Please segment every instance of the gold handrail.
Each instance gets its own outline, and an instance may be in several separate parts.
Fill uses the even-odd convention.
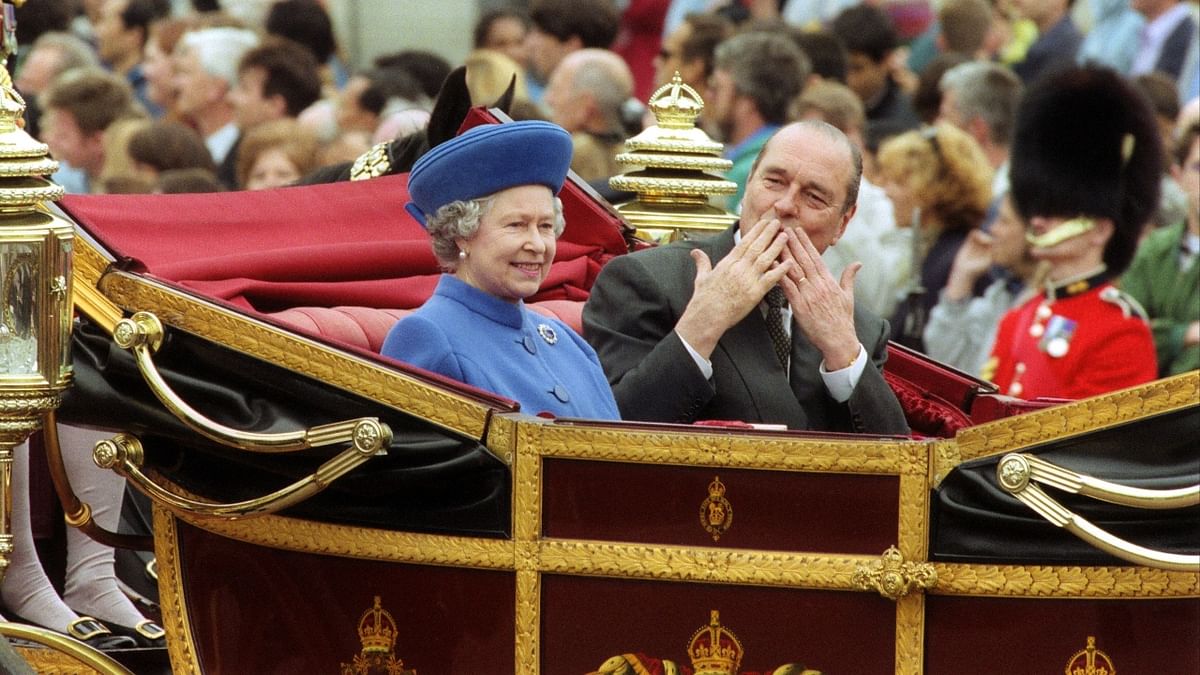
[[[1200,504],[1200,484],[1177,489],[1155,490],[1126,486],[1083,475],[1051,463],[1035,455],[1021,453],[1022,457],[1028,462],[1031,480],[1068,492],[1087,496],[1111,503],[1138,508],[1151,509],[1166,509],[1181,508]]]
[[[17,638],[36,643],[66,654],[87,667],[104,675],[133,675],[132,672],[107,655],[79,641],[50,630],[24,624],[0,622],[0,635],[11,638]]]
[[[1061,527],[1093,546],[1117,557],[1137,564],[1163,569],[1188,572],[1200,572],[1200,555],[1173,554],[1143,547],[1111,534],[1063,506],[1032,481],[1037,480],[1057,487],[1060,482],[1072,485],[1078,482],[1081,487],[1069,491],[1087,494],[1096,491],[1114,498],[1105,501],[1135,506],[1141,503],[1155,504],[1144,508],[1173,508],[1197,503],[1191,495],[1195,488],[1162,491],[1138,490],[1094,479],[1073,481],[1063,474],[1071,474],[1081,479],[1085,478],[1030,455],[1022,453],[1012,453],[1002,457],[997,467],[997,479],[1002,488],[1055,526]],[[1085,484],[1089,486],[1087,493],[1082,489]],[[1165,502],[1173,505],[1161,506]]]
[[[390,443],[390,430],[387,433],[389,440],[380,444],[381,428],[387,427],[373,418],[354,419],[315,426],[305,430],[270,434],[241,431],[215,422],[194,409],[172,390],[155,366],[152,355],[162,344],[164,333],[162,323],[153,313],[137,312],[132,317],[120,320],[113,330],[113,337],[118,346],[133,353],[140,372],[151,390],[164,406],[190,428],[213,441],[248,451],[263,453],[282,453],[347,442],[374,446],[380,452]]]
[[[252,499],[230,503],[205,502],[184,497],[167,490],[155,483],[140,470],[144,460],[144,451],[140,440],[131,434],[121,433],[110,439],[97,442],[94,451],[94,461],[102,468],[111,469],[124,476],[147,494],[152,499],[168,507],[198,516],[235,519],[271,514],[298,503],[321,491],[333,482],[380,452],[377,448],[355,444],[322,464],[314,473],[272,493]],[[384,433],[385,445],[390,443],[391,431],[384,425],[380,424]]]

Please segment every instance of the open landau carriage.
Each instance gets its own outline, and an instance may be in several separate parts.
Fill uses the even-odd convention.
[[[991,386],[895,347],[886,371],[915,432],[910,438],[761,430],[738,424],[680,425],[541,418],[524,413],[511,401],[381,357],[376,352],[389,325],[431,293],[438,270],[423,231],[405,212],[405,175],[326,185],[210,195],[68,197],[60,208],[75,224],[74,295],[80,319],[73,336],[75,379],[58,419],[113,430],[113,440],[96,446],[97,461],[122,473],[153,502],[153,543],[171,664],[175,673],[804,673],[1200,673],[1199,488],[1200,375],[1196,372],[1079,402],[1026,402],[997,395]],[[530,305],[576,325],[597,270],[634,244],[630,225],[574,178],[563,191],[567,226],[551,276]],[[478,108],[467,124],[498,121]]]

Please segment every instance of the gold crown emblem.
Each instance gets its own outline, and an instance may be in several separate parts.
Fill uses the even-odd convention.
[[[390,613],[382,608],[380,596],[374,596],[374,605],[363,613],[358,626],[358,632],[364,653],[375,652],[392,653],[398,633],[397,627]]]
[[[1065,675],[1116,675],[1116,670],[1110,658],[1102,651],[1096,649],[1096,638],[1088,635],[1086,648],[1075,653],[1068,662],[1065,669]]]
[[[719,623],[719,610],[712,610],[709,624],[701,628],[694,634],[689,643],[688,654],[696,675],[735,675],[739,671],[744,651],[740,642],[734,634]]]
[[[725,485],[720,481],[719,476],[716,476],[712,482],[708,485],[708,493],[711,498],[716,499],[723,497],[726,491]]]

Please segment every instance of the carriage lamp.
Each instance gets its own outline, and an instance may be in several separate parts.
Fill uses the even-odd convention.
[[[15,48],[13,8],[24,0],[4,0],[2,22],[2,53],[0,57],[0,579],[7,567],[13,543],[10,522],[13,448],[41,426],[43,416],[57,408],[72,377],[69,350],[71,323],[71,256],[73,229],[69,222],[49,212],[44,205],[61,197],[65,191],[44,177],[55,172],[58,164],[49,158],[47,146],[34,140],[20,125],[26,104],[13,86],[5,64]]]

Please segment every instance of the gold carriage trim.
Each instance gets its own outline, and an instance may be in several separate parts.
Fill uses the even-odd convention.
[[[859,566],[854,572],[853,583],[856,588],[863,590],[875,590],[882,596],[896,601],[917,589],[924,591],[931,589],[937,584],[938,578],[936,570],[932,564],[905,561],[899,549],[893,546],[888,548],[879,560]]]

